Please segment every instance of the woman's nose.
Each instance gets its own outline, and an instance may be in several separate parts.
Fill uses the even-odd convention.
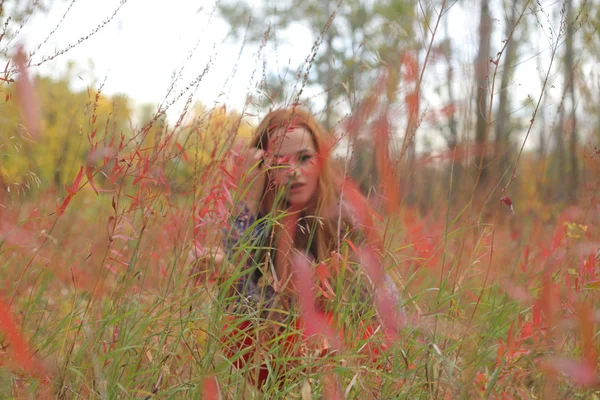
[[[301,174],[301,171],[299,163],[295,162],[290,166],[290,174],[291,178],[294,178],[300,174]]]

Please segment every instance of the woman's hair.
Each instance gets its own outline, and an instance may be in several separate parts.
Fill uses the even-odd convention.
[[[317,262],[323,261],[329,257],[332,251],[336,249],[339,240],[340,230],[346,227],[351,228],[353,224],[350,217],[343,211],[340,216],[341,205],[339,201],[342,182],[341,176],[332,169],[329,156],[331,152],[332,142],[326,137],[327,133],[311,114],[305,110],[298,107],[283,109],[277,109],[266,115],[257,128],[251,146],[269,152],[273,133],[281,129],[285,131],[298,127],[303,127],[309,132],[315,148],[318,177],[318,183],[315,195],[316,201],[309,209],[305,210],[302,216],[310,225],[310,229],[297,229],[293,238],[294,245],[301,249],[310,247]],[[271,212],[275,214],[286,211],[281,203],[277,201],[277,192],[268,171],[259,208],[260,213],[265,215]],[[272,244],[276,245],[284,233],[285,226],[275,222],[271,231]],[[274,261],[276,270],[281,275],[288,275],[291,267],[283,264],[288,262],[276,256]]]

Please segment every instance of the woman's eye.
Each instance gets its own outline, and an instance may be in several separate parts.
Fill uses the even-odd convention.
[[[289,159],[286,157],[277,157],[273,159],[271,165],[273,167],[281,167],[285,166],[289,163]]]
[[[299,157],[299,161],[302,163],[304,163],[311,160],[312,159],[312,155],[310,154],[304,154]]]

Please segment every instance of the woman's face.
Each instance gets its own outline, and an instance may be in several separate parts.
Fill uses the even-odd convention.
[[[316,194],[318,183],[317,153],[311,133],[305,128],[299,126],[287,129],[283,128],[274,131],[270,139],[267,161],[270,167],[270,173],[273,180],[278,187],[284,186],[287,190],[287,201],[290,206],[305,207]]]

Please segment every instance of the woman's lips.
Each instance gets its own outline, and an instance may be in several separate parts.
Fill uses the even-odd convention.
[[[293,183],[290,187],[290,192],[292,193],[300,191],[304,186],[304,184],[302,183]]]

